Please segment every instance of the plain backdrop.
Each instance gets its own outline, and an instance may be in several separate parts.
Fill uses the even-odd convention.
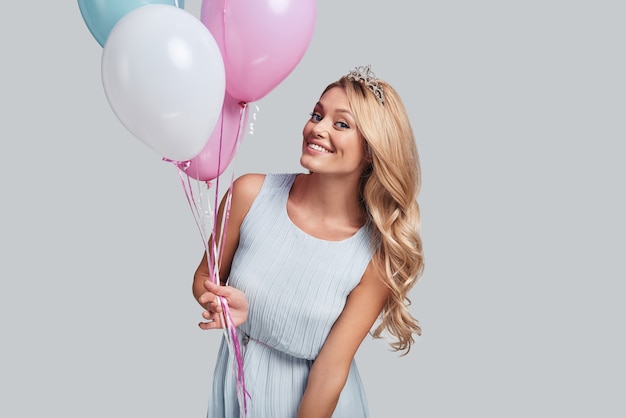
[[[366,339],[357,357],[374,418],[403,417],[626,417],[623,322],[626,317],[624,251],[625,216],[626,64],[626,6],[619,0],[423,1],[318,0],[315,34],[305,55],[293,72],[267,96],[251,105],[254,114],[253,131],[247,133],[230,170],[234,173],[301,171],[298,161],[302,128],[323,87],[356,66],[368,64],[401,93],[414,126],[423,168],[422,210],[426,271],[411,294],[412,310],[425,331],[407,357],[390,351],[385,341]],[[204,418],[220,331],[209,333],[197,329],[201,310],[190,294],[191,278],[204,249],[175,169],[126,130],[114,114],[103,92],[100,68],[102,49],[85,26],[76,1],[9,1],[0,13],[1,91],[0,336],[0,417],[113,417]],[[200,0],[187,0],[185,9],[199,17]]]

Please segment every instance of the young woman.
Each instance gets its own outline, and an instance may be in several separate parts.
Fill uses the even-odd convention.
[[[223,286],[213,285],[209,280],[206,253],[194,276],[193,293],[205,310],[200,328],[207,329],[222,327],[216,294],[226,298],[243,343],[245,385],[250,394],[248,416],[267,418],[317,417],[356,418],[368,416],[367,400],[354,358],[359,346],[370,331],[375,338],[387,332],[394,350],[408,352],[421,329],[408,310],[408,294],[423,271],[422,243],[419,232],[420,214],[416,198],[420,187],[420,166],[414,135],[405,109],[396,91],[384,81],[376,78],[368,66],[358,68],[326,87],[303,129],[301,164],[308,173],[290,174],[249,174],[239,177],[232,185],[232,203],[220,273]],[[227,345],[222,341],[215,370],[208,417],[239,417],[235,375]]]

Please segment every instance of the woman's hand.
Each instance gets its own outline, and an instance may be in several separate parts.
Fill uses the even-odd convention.
[[[206,320],[198,325],[200,328],[206,330],[225,327],[222,316],[223,310],[219,296],[221,296],[227,303],[232,319],[233,325],[236,327],[242,324],[246,321],[248,312],[248,303],[245,294],[241,291],[233,287],[227,285],[223,286],[217,285],[209,280],[205,280],[204,286],[207,291],[200,295],[198,301],[205,309],[201,316]]]

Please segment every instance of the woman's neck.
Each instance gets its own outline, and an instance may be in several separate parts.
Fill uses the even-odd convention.
[[[359,178],[335,176],[313,173],[298,175],[291,190],[289,198],[293,208],[299,211],[302,215],[314,220],[323,221],[354,227],[361,227],[364,222],[364,214],[359,199]]]

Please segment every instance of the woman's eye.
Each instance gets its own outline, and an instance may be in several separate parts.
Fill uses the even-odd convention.
[[[311,113],[310,116],[311,116],[311,120],[317,121],[318,122],[322,119],[320,115],[316,113]]]
[[[344,122],[337,122],[336,124],[339,128],[344,129],[349,129],[350,127],[349,125]]]

